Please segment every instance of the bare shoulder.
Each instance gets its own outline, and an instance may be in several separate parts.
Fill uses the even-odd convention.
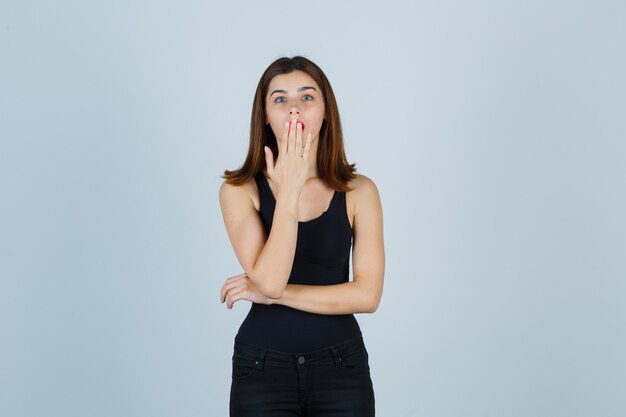
[[[349,186],[355,188],[353,192],[361,193],[365,192],[366,193],[370,193],[376,191],[377,193],[377,188],[375,182],[369,177],[363,174],[357,173],[355,178],[349,183]]]
[[[254,179],[252,178],[242,185],[235,185],[223,181],[219,189],[219,201],[223,212],[226,208],[241,206],[248,206],[252,205],[258,212],[259,204],[259,198],[258,191]]]
[[[370,211],[373,209],[377,209],[381,204],[378,188],[373,180],[368,176],[361,174],[356,174],[356,176],[348,185],[354,190],[346,192],[346,202],[348,214],[351,224],[353,227],[355,218],[362,210]]]
[[[356,174],[356,177],[348,184],[353,190],[347,193],[354,201],[356,203],[363,199],[369,199],[373,198],[378,197],[378,189],[374,181],[369,177],[365,175],[361,174]]]

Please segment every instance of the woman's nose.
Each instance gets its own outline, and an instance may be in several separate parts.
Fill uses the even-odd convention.
[[[290,113],[290,116],[299,116],[301,113],[300,109],[298,107],[294,106],[292,106],[289,113]]]

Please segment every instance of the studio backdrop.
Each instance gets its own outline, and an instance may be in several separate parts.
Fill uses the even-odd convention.
[[[226,278],[242,273],[221,218],[218,193],[224,170],[239,168],[247,152],[253,93],[263,70],[280,56],[302,55],[316,62],[327,75],[337,96],[348,161],[377,184],[383,207],[386,263],[383,299],[375,314],[357,314],[367,343],[379,417],[622,417],[626,411],[626,110],[625,4],[621,1],[319,1],[313,2],[115,1],[101,2],[0,0],[0,416],[15,417],[188,417],[227,416],[233,338],[251,303],[241,300],[231,311],[219,302],[219,289]]]

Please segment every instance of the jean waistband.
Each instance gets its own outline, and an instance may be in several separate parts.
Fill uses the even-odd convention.
[[[256,359],[258,364],[262,367],[263,362],[268,361],[302,365],[308,363],[331,359],[335,360],[335,364],[340,364],[343,357],[362,352],[365,348],[362,334],[342,342],[320,349],[301,353],[285,352],[251,345],[243,342],[235,337],[234,350],[234,354]]]

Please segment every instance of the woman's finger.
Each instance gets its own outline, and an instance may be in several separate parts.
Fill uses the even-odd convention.
[[[296,133],[295,152],[297,157],[301,157],[303,155],[303,151],[302,128],[302,124],[297,122],[296,127]]]
[[[220,290],[220,302],[223,303],[227,292],[227,288],[228,282],[225,282],[222,286]]]
[[[303,159],[308,160],[310,152],[312,140],[312,136],[311,133],[308,133],[306,141],[304,145],[303,155]]]
[[[220,300],[223,304],[225,296],[228,291],[233,285],[237,285],[238,281],[240,281],[246,275],[245,271],[244,273],[228,278],[224,283],[220,291]]]
[[[296,153],[296,149],[295,145],[296,141],[296,134],[297,126],[296,128],[297,123],[297,119],[293,118],[295,119],[292,119],[289,131],[288,142],[288,147],[287,152],[295,155]]]
[[[222,288],[221,290],[220,297],[220,301],[223,303],[229,291],[230,291],[234,288],[235,288],[242,284],[237,282],[233,282],[231,283],[225,283]]]
[[[288,137],[290,124],[289,122],[285,122],[285,123],[282,134],[282,140],[280,144],[279,145],[280,149],[279,150],[279,155],[282,154],[283,156],[286,155],[288,143]]]
[[[227,309],[231,309],[234,304],[237,300],[241,299],[242,293],[244,292],[242,288],[237,290],[233,290],[229,292],[226,298],[227,302]]]
[[[270,175],[270,177],[272,177],[274,168],[274,161],[273,154],[271,150],[268,146],[265,146],[264,149],[265,154],[266,164],[268,175]]]

